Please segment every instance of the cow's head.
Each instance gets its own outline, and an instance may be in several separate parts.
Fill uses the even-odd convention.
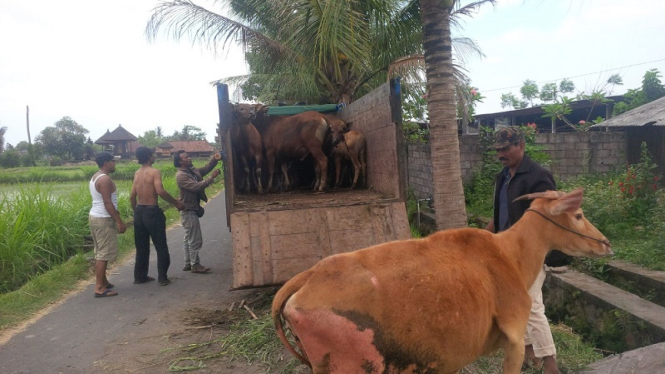
[[[233,121],[239,124],[243,124],[248,122],[256,118],[256,104],[236,103],[233,106]]]
[[[349,131],[353,123],[351,122],[345,122],[338,118],[329,118],[329,131],[331,134],[333,147],[335,147],[342,142],[344,142],[344,134]]]

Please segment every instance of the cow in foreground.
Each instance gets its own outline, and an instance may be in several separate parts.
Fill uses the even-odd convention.
[[[266,151],[266,157],[269,171],[268,190],[272,188],[276,160],[279,159],[281,162],[285,188],[290,188],[290,182],[287,169],[287,160],[304,160],[310,153],[315,162],[316,179],[314,189],[316,191],[322,192],[326,185],[328,165],[328,158],[324,153],[322,147],[328,136],[331,136],[333,146],[343,139],[343,134],[346,129],[344,122],[340,120],[334,121],[316,111],[309,111],[295,115],[278,118],[270,122],[265,131],[264,143]]]
[[[308,270],[293,277],[276,294],[272,307],[272,314],[279,337],[289,350],[316,373],[417,373],[440,374],[457,373],[466,365],[500,348],[504,349],[503,373],[519,374],[524,355],[524,336],[531,306],[528,290],[539,273],[547,253],[555,247],[572,256],[600,257],[612,254],[610,243],[584,216],[581,209],[583,192],[579,189],[567,194],[551,191],[521,196],[518,200],[535,199],[523,217],[507,231],[495,234],[479,229],[466,228],[441,231],[423,239],[397,241],[325,258]],[[299,352],[287,341],[282,320],[287,323],[294,336]]]
[[[261,167],[263,146],[261,136],[251,121],[256,118],[256,104],[233,104],[233,119],[231,131],[231,138],[234,145],[234,149],[240,165],[243,169],[245,178],[243,187],[246,193],[250,191],[250,174],[259,194],[263,193],[261,181]]]
[[[353,164],[354,174],[351,189],[356,187],[359,177],[362,173],[362,179],[365,184],[366,182],[366,140],[363,134],[357,131],[351,130],[344,134],[344,141],[340,142],[333,150],[332,153],[335,164],[335,189],[340,187],[342,161],[347,160]]]

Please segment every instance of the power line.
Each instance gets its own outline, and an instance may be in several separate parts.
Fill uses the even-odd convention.
[[[582,74],[580,75],[555,79],[539,81],[537,83],[555,82],[564,79],[570,79],[582,77],[611,71],[643,65],[658,62],[665,61],[665,58],[662,59],[628,65],[616,68],[602,70],[594,72]],[[511,86],[509,87],[500,88],[485,90],[481,90],[483,93],[510,89],[523,87],[521,86]]]

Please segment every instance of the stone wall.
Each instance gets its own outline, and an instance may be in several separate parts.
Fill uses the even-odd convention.
[[[626,161],[625,151],[626,147],[626,138],[623,132],[580,132],[576,133],[553,133],[537,134],[536,142],[551,158],[550,169],[557,179],[565,180],[582,175],[605,173],[623,168]],[[432,182],[429,144],[408,144],[407,149],[407,175],[409,187],[413,190],[417,198],[421,199],[426,198],[432,194]],[[481,161],[483,150],[479,148],[479,135],[462,135],[460,139],[460,158],[463,182],[469,183]]]

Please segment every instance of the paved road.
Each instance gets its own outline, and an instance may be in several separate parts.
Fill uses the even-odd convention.
[[[83,292],[72,296],[56,308],[0,347],[0,373],[58,373],[129,372],[142,366],[136,359],[121,370],[109,370],[118,359],[131,351],[145,351],[148,343],[158,351],[160,342],[150,342],[150,337],[165,335],[178,324],[178,313],[191,307],[224,308],[247,291],[228,292],[231,282],[231,236],[226,224],[224,196],[220,193],[206,205],[206,214],[201,220],[204,244],[200,254],[202,264],[213,268],[213,273],[205,275],[183,272],[182,240],[184,229],[179,225],[166,232],[172,261],[168,276],[174,281],[169,286],[161,287],[155,282],[133,286],[133,257],[123,264],[113,267],[109,280],[115,284],[119,296],[101,299],[93,297],[94,290],[93,279]],[[156,278],[156,253],[151,249],[150,275]],[[155,368],[154,372],[165,372],[163,365],[161,369]]]

